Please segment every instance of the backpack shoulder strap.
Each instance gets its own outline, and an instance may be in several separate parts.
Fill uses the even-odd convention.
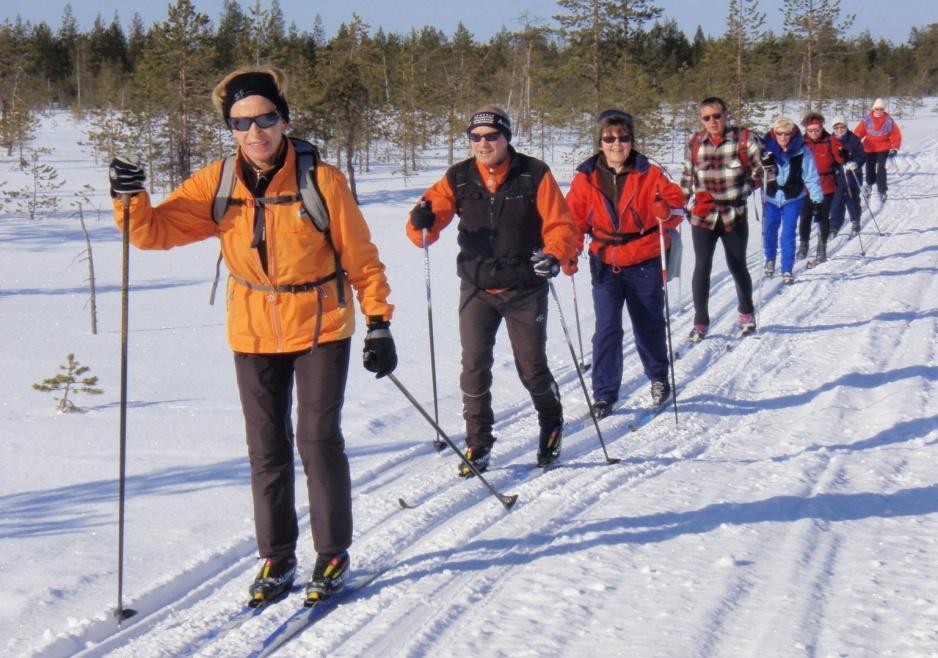
[[[223,162],[221,174],[212,207],[212,216],[215,223],[220,224],[230,204],[236,181],[235,169],[237,157],[234,155],[229,155]]]
[[[744,127],[738,130],[738,154],[744,168],[747,170],[751,169],[748,152],[750,132],[748,128]]]
[[[327,207],[318,189],[316,182],[316,167],[320,160],[319,153],[315,146],[308,142],[294,138],[290,138],[297,155],[297,179],[298,191],[305,211],[316,228],[324,233],[328,232],[330,218]]]
[[[691,150],[691,162],[692,166],[696,167],[699,150],[703,140],[705,137],[705,131],[701,130],[694,133],[691,138],[689,143]]]

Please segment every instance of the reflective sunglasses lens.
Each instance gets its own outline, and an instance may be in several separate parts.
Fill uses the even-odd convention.
[[[719,120],[723,117],[722,113],[713,113],[715,114],[701,116],[701,120],[704,122],[708,122],[712,120]]]
[[[254,122],[261,128],[269,128],[273,126],[278,122],[279,118],[278,112],[274,111],[272,112],[254,117]]]

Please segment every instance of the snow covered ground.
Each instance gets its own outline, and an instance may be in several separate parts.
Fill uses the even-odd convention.
[[[668,412],[634,433],[628,429],[649,393],[628,334],[621,406],[600,424],[609,452],[623,462],[609,466],[603,457],[555,307],[551,305],[549,352],[568,418],[562,464],[534,476],[537,427],[502,333],[495,363],[496,443],[489,480],[520,499],[509,513],[477,482],[456,479],[457,457],[432,449],[434,433],[396,388],[360,369],[355,351],[343,422],[354,477],[354,570],[384,570],[379,577],[277,653],[286,656],[446,656],[829,657],[938,656],[938,340],[938,115],[934,110],[900,121],[905,137],[886,208],[873,201],[882,238],[865,211],[863,241],[834,238],[829,262],[808,272],[798,263],[794,287],[781,291],[778,279],[761,281],[757,223],[749,246],[761,327],[758,337],[734,339],[735,291],[719,255],[713,281],[711,337],[689,350],[691,253],[685,249],[685,280],[670,287],[680,423]],[[105,196],[105,173],[76,143],[81,133],[63,114],[43,122],[39,143],[49,146],[70,194],[88,182],[100,190],[90,215],[98,288],[100,334],[90,335],[82,235],[70,213],[33,222],[6,214],[0,224],[0,361],[4,375],[0,381],[0,584],[0,655],[245,656],[261,648],[302,601],[301,590],[221,638],[218,631],[238,613],[257,567],[242,422],[222,309],[207,304],[217,246],[213,241],[165,253],[131,251],[130,360],[124,605],[140,611],[119,630],[110,614],[116,604],[120,277],[120,242]],[[402,221],[422,190],[442,174],[444,163],[437,160],[406,182],[388,166],[359,177],[361,199],[392,281],[400,380],[432,410],[423,254],[404,239]],[[431,251],[441,424],[461,444],[454,228]],[[52,397],[30,387],[55,372],[70,351],[98,377],[105,395],[75,397],[85,414],[56,414]],[[576,280],[587,361],[593,320],[587,275]],[[568,326],[576,342],[570,278],[556,281]],[[306,524],[300,547],[301,580],[310,575],[312,552]],[[576,156],[551,162],[561,185],[568,185]],[[0,167],[12,187],[20,180],[4,158]],[[417,508],[402,511],[399,496]]]

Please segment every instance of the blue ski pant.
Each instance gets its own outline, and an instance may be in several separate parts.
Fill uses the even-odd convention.
[[[767,261],[775,261],[778,253],[780,242],[781,250],[781,272],[792,273],[795,257],[797,228],[802,205],[805,201],[805,196],[787,203],[780,207],[772,203],[765,203],[763,216],[764,226],[764,239],[763,244],[764,254]],[[779,231],[781,227],[781,237],[779,241]]]
[[[627,311],[631,322],[635,346],[647,377],[653,381],[667,381],[668,362],[661,267],[659,258],[653,258],[631,266],[616,269],[599,263],[591,257],[592,294],[595,314],[595,332],[593,338],[593,361],[592,380],[593,396],[595,400],[617,401],[623,372],[623,305]]]
[[[849,172],[843,171],[837,178],[837,187],[832,201],[830,217],[830,230],[835,233],[841,229],[845,220],[845,211],[849,212],[851,223],[859,224],[861,213],[860,186],[857,178]]]

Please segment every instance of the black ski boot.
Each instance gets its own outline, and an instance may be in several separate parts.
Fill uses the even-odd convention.
[[[825,263],[827,262],[827,242],[817,242],[817,253],[814,257],[814,262],[818,264]]]
[[[275,600],[288,590],[293,585],[297,563],[294,556],[283,558],[275,558],[269,557],[264,560],[264,564],[249,588],[250,599],[248,606],[254,608],[260,607]]]
[[[670,398],[671,390],[670,386],[667,381],[653,381],[651,384],[651,389],[652,407],[658,407],[665,403]]]
[[[540,467],[546,467],[555,462],[559,458],[561,451],[561,447],[563,427],[562,424],[551,429],[542,428],[540,432],[539,442],[539,446],[537,454],[537,465]]]
[[[350,559],[347,551],[333,554],[318,554],[311,579],[306,587],[306,600],[304,604],[307,607],[314,607],[343,588],[348,576],[350,564]]]
[[[476,469],[480,473],[484,472],[488,467],[491,448],[480,448],[468,447],[465,453],[466,458]],[[458,475],[461,477],[470,477],[476,475],[465,462],[461,462],[459,466]]]
[[[695,324],[690,332],[689,337],[689,342],[693,344],[697,344],[703,341],[708,329],[708,325]]]
[[[851,221],[851,231],[849,237],[852,238],[860,234],[860,225],[859,221]]]
[[[797,249],[796,254],[796,260],[802,260],[806,258],[809,247],[809,243],[805,241],[801,241]]]
[[[608,416],[612,413],[612,408],[613,406],[611,402],[604,400],[598,400],[593,402],[592,408],[594,416],[598,420],[602,419]]]

